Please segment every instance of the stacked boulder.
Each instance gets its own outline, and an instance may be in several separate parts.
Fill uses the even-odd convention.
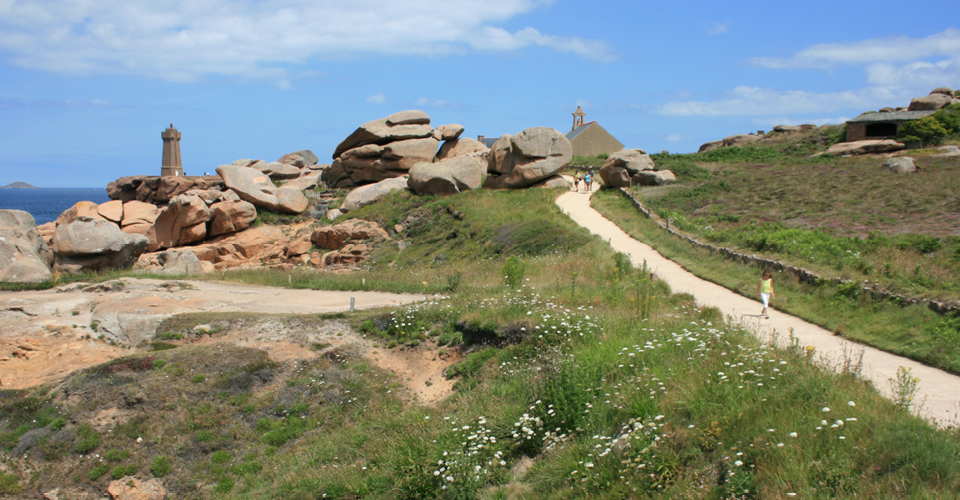
[[[496,189],[509,188],[526,188],[557,176],[557,172],[568,166],[572,158],[572,145],[564,135],[554,129],[546,127],[532,127],[512,136],[506,133],[496,141],[488,154],[487,171],[489,175],[484,182],[483,187]]]
[[[672,184],[676,182],[676,176],[669,170],[654,170],[655,166],[653,161],[643,150],[630,149],[620,151],[610,154],[599,172],[601,178],[605,186],[614,188],[627,187],[632,184],[652,186]]]
[[[55,256],[54,269],[61,272],[76,273],[118,268],[128,268],[134,264],[150,242],[144,235],[124,233],[115,223],[103,219],[80,216],[74,221],[58,226],[54,235],[52,248]]]
[[[321,176],[322,181],[330,188],[349,187],[376,182],[405,175],[417,163],[434,161],[440,141],[435,136],[435,130],[430,125],[430,118],[425,112],[417,110],[408,110],[395,113],[387,117],[365,123],[340,143],[333,153],[333,163]]]

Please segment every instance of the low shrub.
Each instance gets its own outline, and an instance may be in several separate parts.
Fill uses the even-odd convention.
[[[171,472],[172,468],[172,464],[169,457],[160,455],[154,458],[150,467],[151,473],[156,477],[160,478],[165,476]]]

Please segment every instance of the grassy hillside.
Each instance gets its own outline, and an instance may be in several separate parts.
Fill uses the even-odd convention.
[[[308,272],[292,275],[293,286],[337,286],[442,291],[444,295],[396,310],[368,311],[334,317],[275,317],[253,330],[292,338],[342,321],[381,345],[372,352],[353,352],[306,344],[324,354],[308,361],[271,362],[263,350],[220,344],[197,346],[176,337],[211,319],[228,323],[213,339],[251,318],[178,317],[161,326],[167,343],[80,374],[59,388],[0,392],[1,494],[29,499],[56,486],[101,493],[110,479],[132,471],[143,478],[160,477],[175,498],[382,498],[511,499],[600,498],[953,498],[960,487],[959,436],[955,429],[938,431],[911,415],[911,378],[907,373],[898,385],[903,398],[895,405],[859,379],[856,358],[837,376],[816,366],[815,353],[799,346],[784,351],[760,343],[748,332],[729,326],[715,309],[698,309],[690,296],[677,295],[574,224],[553,205],[557,191],[534,190],[513,192],[476,191],[438,200],[399,193],[350,215],[403,226],[404,249],[383,247],[363,271],[327,282]],[[435,405],[418,405],[391,372],[377,369],[368,357],[392,348],[429,359],[454,355],[460,360],[447,371],[457,379],[456,393]],[[264,272],[230,275],[226,277],[287,286],[287,275]]]
[[[909,176],[881,172],[882,157],[808,157],[810,152],[824,149],[829,140],[811,139],[830,134],[821,130],[808,135],[755,147],[722,149],[694,155],[654,155],[659,168],[674,170],[680,182],[675,186],[638,188],[636,192],[643,203],[681,230],[703,241],[799,266],[829,278],[837,277],[856,282],[842,287],[805,285],[786,275],[777,279],[780,292],[773,305],[833,330],[841,335],[960,374],[960,318],[939,316],[920,306],[904,307],[892,302],[876,303],[860,292],[860,283],[918,298],[932,298],[947,302],[960,299],[960,161],[957,157],[933,157],[938,150],[910,150],[921,172]],[[701,275],[752,298],[758,270],[722,259],[662,233],[625,201],[599,195],[593,205],[626,230]]]

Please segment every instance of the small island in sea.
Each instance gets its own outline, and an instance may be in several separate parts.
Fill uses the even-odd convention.
[[[5,186],[0,186],[0,188],[36,188],[36,187],[24,182],[20,181],[16,181],[14,182],[9,184]]]

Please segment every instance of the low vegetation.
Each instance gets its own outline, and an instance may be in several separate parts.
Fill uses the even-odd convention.
[[[365,311],[328,318],[348,322],[383,346],[430,358],[456,350],[459,359],[447,372],[457,379],[455,394],[432,406],[416,404],[393,373],[376,368],[362,354],[316,344],[317,358],[275,363],[261,350],[227,344],[192,346],[185,339],[197,324],[220,325],[222,317],[183,315],[164,322],[157,330],[173,348],[142,352],[83,372],[57,388],[0,392],[0,443],[9,475],[0,476],[0,491],[35,496],[56,487],[102,492],[114,476],[160,477],[173,496],[189,498],[490,498],[838,498],[951,497],[960,488],[959,437],[956,429],[936,430],[913,415],[909,372],[900,380],[901,404],[884,399],[859,376],[855,354],[839,376],[818,367],[816,353],[799,345],[783,350],[761,343],[748,332],[729,325],[716,310],[698,308],[690,296],[676,294],[566,218],[552,203],[558,192],[533,190],[524,192],[471,192],[443,199],[417,198],[400,192],[350,215],[404,226],[405,250],[384,246],[356,273],[331,277],[314,273],[228,272],[223,279],[289,286],[429,292],[428,300],[395,310]]]

